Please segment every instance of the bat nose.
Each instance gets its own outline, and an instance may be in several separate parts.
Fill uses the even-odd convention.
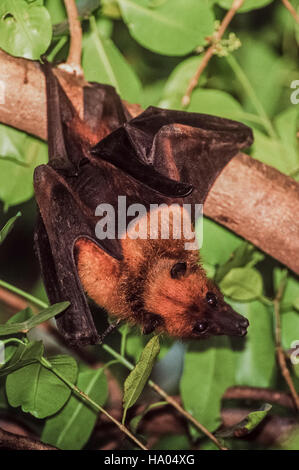
[[[239,336],[245,336],[247,333],[247,329],[249,325],[249,321],[245,318],[242,318],[239,322]]]
[[[219,334],[233,336],[240,336],[242,337],[246,335],[249,322],[247,319],[236,312],[226,303],[223,307],[213,314],[213,319],[215,330],[218,332],[215,334]]]

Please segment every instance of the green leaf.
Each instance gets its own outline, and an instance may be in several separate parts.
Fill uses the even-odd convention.
[[[36,166],[47,163],[48,159],[48,154],[47,145],[39,140],[16,130],[0,124],[0,153],[2,157],[0,159],[0,199],[8,206],[19,204],[31,198],[34,192],[33,187],[33,173]],[[14,157],[26,165],[15,165],[4,156],[9,155]]]
[[[285,58],[278,55],[274,48],[267,44],[265,40],[261,39],[257,40],[253,35],[247,34],[241,38],[243,43],[246,43],[246,47],[242,47],[241,51],[237,51],[237,56],[239,63],[264,110],[269,117],[273,116],[277,111],[281,95],[284,87],[290,88],[290,64]],[[251,97],[242,85],[240,89],[242,97],[241,101],[245,111],[252,113],[257,113],[257,109]]]
[[[147,344],[144,349],[139,360],[132,371],[131,371],[126,380],[124,386],[124,395],[123,399],[124,411],[124,420],[128,409],[135,404],[143,390],[150,375],[156,358],[160,351],[159,340],[159,336],[154,336]]]
[[[220,265],[226,262],[230,257],[233,252],[240,244],[241,240],[238,236],[234,234],[224,227],[209,219],[204,218],[203,223],[203,245],[200,251],[201,257],[203,261],[208,263],[211,265]]]
[[[254,132],[254,142],[251,148],[250,152],[252,157],[266,164],[274,167],[283,173],[289,174],[298,168],[298,158],[297,154],[294,149],[290,147],[289,143],[286,147],[280,139],[271,138],[267,136],[261,132],[255,129]]]
[[[171,56],[178,56],[188,54],[198,46],[204,44],[205,38],[213,33],[214,27],[214,17],[212,11],[206,2],[195,0],[188,0],[188,2],[183,2],[180,0],[166,0],[162,2],[158,2],[151,7],[148,0],[118,0],[123,18],[127,25],[132,36],[144,47],[158,53]]]
[[[59,411],[70,397],[71,389],[59,378],[50,370],[46,368],[39,362],[37,362],[23,367],[9,374],[6,381],[6,392],[9,403],[12,407],[17,407],[21,406],[23,412],[28,412],[37,418],[42,419]],[[69,381],[75,384],[77,377],[77,363],[73,357],[60,355],[47,359],[55,369]]]
[[[187,111],[194,112],[210,114],[230,119],[239,120],[237,121],[244,120],[244,114],[241,106],[239,102],[228,93],[220,90],[206,89],[196,89],[192,95],[191,101]]]
[[[0,377],[7,375],[21,368],[27,366],[25,365],[36,363],[42,357],[44,350],[43,345],[41,341],[37,341],[24,344],[19,344],[15,352],[12,356],[0,369]]]
[[[158,441],[153,447],[154,450],[163,450],[167,451],[172,450],[189,450],[190,448],[190,443],[187,435],[169,435],[161,437]]]
[[[299,296],[299,283],[296,277],[289,273],[280,306],[281,308],[281,323],[282,345],[285,350],[290,349],[292,342],[299,339],[299,330],[298,313],[294,305]],[[274,282],[275,290],[277,290],[283,271],[277,268],[274,271]]]
[[[102,0],[102,14],[108,17],[113,19],[117,19],[121,18],[121,14],[119,6],[117,0]]]
[[[144,86],[142,92],[142,98],[140,102],[141,106],[145,109],[150,106],[160,106],[160,101],[163,94],[163,92],[166,81],[167,80],[163,79],[161,80],[157,80]]]
[[[11,317],[7,322],[7,324],[18,323],[20,323],[26,321],[32,317],[33,315],[31,308],[27,307],[27,308],[21,311],[20,311]],[[16,342],[11,342],[5,345],[5,361],[8,362],[17,349],[20,343]],[[25,341],[23,339],[27,337],[25,333],[19,333],[14,335],[13,334],[14,338]],[[12,339],[11,336],[7,335],[8,336],[1,337],[1,341],[5,341],[7,339]]]
[[[61,411],[56,415],[47,419],[42,435],[42,441],[64,450],[79,450],[85,445],[89,438],[96,422],[98,413],[82,400],[81,400],[73,394],[70,399]],[[77,386],[94,401],[101,406],[105,405],[108,395],[108,389],[107,380],[102,368],[97,370],[84,370],[79,372]]]
[[[296,297],[294,301],[293,302],[293,306],[298,312],[299,310],[299,297]]]
[[[261,408],[255,411],[250,412],[244,419],[232,427],[216,433],[215,435],[223,438],[234,437],[234,436],[239,437],[247,435],[255,429],[265,418],[269,412],[272,408],[271,404],[265,403]]]
[[[36,60],[47,50],[50,44],[52,36],[52,32],[50,15],[45,7],[38,5],[34,2],[29,3],[24,0],[2,0],[0,3],[0,47],[7,52],[12,55],[29,59]]]
[[[298,151],[298,145],[297,132],[298,126],[297,124],[299,116],[299,112],[298,107],[293,105],[285,110],[275,117],[275,126],[278,132],[280,138],[283,144],[293,150],[297,158],[297,164],[299,164]]]
[[[0,336],[12,335],[18,333],[26,333],[33,328],[42,323],[57,315],[65,310],[70,304],[69,302],[62,302],[49,307],[38,314],[31,317],[27,320],[19,323],[13,322],[15,323],[8,323],[8,322],[4,325],[0,325]]]
[[[238,11],[239,12],[246,12],[252,10],[261,8],[273,2],[275,0],[246,0],[243,5]],[[231,8],[233,1],[234,0],[218,0],[217,2],[222,8],[229,9]]]
[[[219,283],[223,278],[231,269],[240,267],[244,267],[248,266],[252,267],[260,261],[264,259],[264,254],[260,253],[255,250],[254,246],[250,245],[249,243],[243,242],[232,254],[229,260],[218,268],[214,279],[216,283]]]
[[[258,410],[254,411],[250,413],[249,414],[246,419],[246,423],[244,423],[244,428],[249,432],[250,432],[256,428],[267,415],[270,410],[271,410],[272,406],[271,404],[266,403]]]
[[[7,324],[22,323],[25,321],[29,320],[30,318],[34,316],[34,315],[30,307],[28,307],[18,312],[14,315],[11,317],[9,319],[6,323]]]
[[[82,64],[84,71],[86,80],[91,81],[95,81],[114,86],[123,99],[133,102],[139,102],[141,87],[139,80],[133,70],[119,51],[111,39],[105,37],[101,34],[98,23],[93,22],[92,32],[85,37],[83,44],[83,59]]]
[[[60,1],[62,0],[45,0],[45,5],[49,13],[53,24],[63,22],[66,18],[66,12],[64,4],[65,3]]]
[[[262,278],[260,274],[256,269],[248,267],[243,268],[234,268],[230,270],[228,274],[226,274],[219,284],[219,286],[224,295],[232,299],[240,301],[249,301],[258,298],[262,295],[263,291],[263,282]]]
[[[195,56],[196,57],[191,57],[179,63],[179,64],[172,72],[167,80],[159,106],[164,108],[173,109],[183,109],[181,102],[186,90],[190,80],[194,75],[196,71],[199,66],[202,59],[201,57]],[[206,83],[206,73],[204,72],[201,76],[198,85],[201,86]],[[193,98],[192,94],[191,101]]]
[[[229,338],[223,337],[216,337],[203,341],[193,342],[189,344],[189,348],[185,356],[185,362],[184,369],[180,385],[181,395],[185,409],[211,431],[215,430],[221,422],[220,412],[222,396],[225,390],[234,384],[235,361]]]
[[[236,347],[236,365],[235,380],[236,384],[257,387],[262,387],[266,388],[275,386],[276,369],[275,346],[273,331],[273,318],[272,311],[260,302],[255,301],[248,303],[242,303],[230,302],[234,310],[247,318],[250,324],[245,339],[234,338],[233,343]]]
[[[18,212],[14,217],[10,218],[3,228],[0,231],[0,244],[3,243],[3,242],[8,235],[12,229],[16,220],[21,216],[21,212]]]

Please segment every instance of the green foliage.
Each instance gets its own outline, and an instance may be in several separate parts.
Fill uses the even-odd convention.
[[[206,37],[212,34],[213,30],[213,14],[206,2],[199,2],[196,0],[190,0],[186,3],[179,0],[150,1],[148,0],[118,0],[123,18],[127,25],[132,36],[142,45],[148,49],[161,54],[172,56],[186,55],[198,46],[204,44]]]
[[[83,66],[86,79],[113,85],[124,100],[144,106],[156,105],[166,108],[183,109],[182,98],[203,57],[202,51],[218,26],[214,20],[222,20],[233,0],[76,0],[83,27]],[[208,64],[192,94],[188,111],[212,114],[240,121],[253,127],[255,141],[250,151],[251,156],[297,179],[299,174],[298,133],[298,106],[290,103],[291,80],[298,80],[298,59],[299,29],[291,15],[280,2],[269,0],[246,0],[225,34],[220,47],[225,56],[215,55]],[[282,273],[273,260],[225,228],[205,218],[203,246],[201,250],[201,261],[235,310],[249,319],[250,325],[246,338],[213,338],[203,342],[186,342],[186,353],[180,348],[180,364],[184,361],[183,372],[178,371],[174,394],[180,391],[184,408],[211,431],[216,431],[221,421],[222,396],[227,388],[234,385],[282,389],[284,385],[275,357],[273,301]],[[0,412],[13,413],[19,408],[43,421],[42,441],[63,449],[82,449],[91,436],[98,414],[95,405],[104,406],[108,397],[107,380],[103,369],[93,370],[68,356],[61,355],[48,357],[42,342],[26,337],[29,330],[67,308],[67,304],[52,306],[35,316],[30,308],[23,310],[8,320],[0,311],[0,335],[5,347],[5,363],[0,366]],[[3,0],[0,4],[0,47],[14,56],[38,60],[44,52],[51,59],[62,61],[68,56],[69,30],[64,5],[61,0]],[[148,400],[148,389],[144,390],[151,373],[159,370],[163,357],[163,371],[173,370],[169,351],[174,342],[161,339],[161,351],[158,336],[149,341],[133,328],[127,333],[122,332],[122,340],[114,336],[114,350],[120,350],[117,361],[106,365],[124,388],[124,421],[129,408],[133,415],[129,427],[136,436],[141,419],[152,409],[166,404]],[[47,162],[47,145],[37,139],[15,129],[0,124],[0,196],[4,209],[29,201],[33,195],[32,177],[35,166]],[[296,276],[289,272],[280,306],[283,350],[288,351],[292,343],[299,340],[299,284]],[[268,413],[277,413],[267,407],[248,413],[245,420],[226,431],[226,444],[233,448],[255,448],[255,442],[248,444],[244,439],[238,440],[235,433],[250,433]],[[187,434],[162,437],[156,444],[156,449],[190,449],[194,445]],[[16,209],[1,221],[0,244],[8,236],[19,214]],[[25,214],[22,207],[23,218],[18,221],[15,232],[33,233],[33,215]],[[2,271],[19,281],[14,266],[15,257],[20,256],[16,249],[16,254],[10,252],[11,262]],[[191,437],[200,437],[200,449],[215,448],[214,444],[204,439],[190,426]],[[280,443],[281,448],[298,449],[298,432],[293,438]],[[137,400],[144,401],[146,406],[136,417],[133,412]],[[298,388],[298,366],[294,365],[290,372]],[[127,356],[135,365],[126,379]],[[232,52],[230,42],[238,44],[242,47]],[[162,378],[156,373],[155,379],[161,386]],[[34,270],[30,264],[27,271],[30,277]],[[293,0],[294,8],[299,8],[299,0]],[[9,238],[1,250],[9,246]],[[77,388],[85,393],[79,397]]]
[[[92,19],[91,24],[93,25],[92,32],[84,38],[83,57],[83,67],[85,74],[87,80],[113,85],[123,98],[132,101],[139,101],[140,85],[139,80],[124,58],[110,38],[105,37],[101,31],[98,24]]]
[[[2,336],[13,335],[17,333],[26,333],[33,328],[40,324],[49,320],[65,310],[71,304],[68,302],[61,302],[50,307],[40,312],[38,315],[32,316],[29,319],[19,323],[15,322],[8,322],[4,325],[0,325],[0,337]]]
[[[97,414],[92,408],[88,406],[81,400],[73,395],[60,412],[54,416],[47,419],[42,435],[42,441],[64,450],[80,450],[87,442],[92,432],[97,418]],[[79,372],[77,386],[93,400],[103,407],[108,397],[108,392],[107,381],[103,369],[93,370],[89,370],[84,368]]]
[[[244,5],[240,8],[239,12],[245,12],[259,8],[261,8],[273,2],[273,0],[245,0]],[[216,0],[219,5],[224,8],[228,9],[232,6],[233,0]]]
[[[182,99],[189,82],[196,71],[201,61],[200,57],[194,56],[195,57],[190,57],[180,63],[172,72],[169,77],[164,86],[163,92],[159,106],[164,108],[175,109],[183,109],[182,104]],[[206,82],[206,74],[204,73],[199,81],[199,85],[204,85]],[[192,97],[192,104],[193,102],[193,95]]]
[[[1,124],[0,127],[0,198],[5,204],[6,208],[23,202],[29,199],[33,196],[33,174],[35,167],[41,164],[47,163],[48,159],[47,150],[47,145],[39,140],[17,130],[10,128]]]
[[[180,384],[180,389],[184,407],[210,431],[214,431],[220,425],[220,412],[222,396],[226,389],[234,384],[234,366],[235,358],[228,338],[212,338],[203,342],[191,342],[186,353],[184,369]]]
[[[36,362],[25,366],[9,374],[6,381],[6,392],[9,404],[13,407],[21,406],[23,412],[31,413],[36,418],[42,419],[52,415],[60,410],[69,398],[71,393],[70,388],[59,379],[53,371],[46,369],[40,362]],[[67,378],[70,382],[75,382],[77,377],[77,365],[75,360],[71,356],[60,356],[48,358],[52,367]]]
[[[276,372],[275,345],[273,333],[274,329],[273,326],[272,307],[267,307],[260,302],[255,301],[248,303],[231,303],[235,310],[246,317],[249,321],[250,325],[246,339],[243,343],[241,349],[235,351],[235,383],[239,385],[245,385],[269,388],[274,386],[276,377]],[[236,341],[238,346],[241,341]]]
[[[19,344],[11,358],[5,363],[0,368],[0,376],[6,376],[13,372],[26,366],[37,362],[41,359],[44,349],[43,345],[41,341],[35,342],[27,342],[29,341]]]
[[[234,268],[229,271],[220,282],[219,286],[223,293],[225,295],[229,297],[234,300],[241,301],[250,301],[258,298],[262,295],[263,289],[263,283],[262,278],[260,274],[256,269],[248,267],[242,268]]]
[[[126,414],[127,410],[135,404],[141,394],[146,383],[150,375],[156,358],[160,351],[159,338],[158,336],[154,336],[147,344],[143,350],[140,358],[135,367],[131,372],[127,378],[124,385],[124,395],[123,400],[124,410],[123,421],[125,421]]]
[[[9,219],[5,225],[0,231],[0,244],[2,244],[5,239],[12,229],[18,217],[19,218],[21,216],[21,212],[18,212],[15,216]]]
[[[52,33],[50,16],[47,9],[41,5],[39,0],[32,1],[18,0],[2,0],[0,4],[0,47],[10,54],[30,59],[39,59],[40,55],[44,53],[50,45]]]
[[[232,427],[225,430],[221,432],[221,431],[217,433],[217,436],[224,438],[232,437],[237,434],[241,436],[245,436],[254,430],[265,418],[272,407],[271,405],[266,403],[258,410],[250,412],[242,421]]]

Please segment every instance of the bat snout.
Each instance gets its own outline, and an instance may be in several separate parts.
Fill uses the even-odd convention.
[[[213,321],[215,326],[218,331],[216,334],[232,336],[239,336],[244,337],[247,333],[247,329],[249,325],[249,321],[244,317],[236,312],[227,304],[225,304],[224,308],[217,312],[213,316]]]

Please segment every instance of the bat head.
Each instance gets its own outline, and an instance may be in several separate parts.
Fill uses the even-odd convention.
[[[169,238],[162,238],[163,217],[159,218],[156,233],[151,232],[151,237],[135,238],[136,230],[143,232],[142,226],[146,221],[149,236],[149,213],[147,217],[142,219],[126,233],[126,237],[122,241],[123,260],[114,259],[89,240],[80,239],[77,243],[77,261],[79,276],[86,291],[93,300],[117,318],[141,325],[144,335],[156,331],[164,332],[172,337],[202,339],[214,335],[245,336],[249,324],[247,319],[235,312],[225,301],[219,289],[207,276],[200,263],[198,249],[186,249],[186,241],[184,237],[178,238],[173,230]],[[173,229],[174,214],[168,221]],[[182,209],[179,205],[176,210],[181,213]]]
[[[199,263],[198,254],[192,253],[178,259],[161,257],[149,272],[144,298],[144,306],[147,311],[155,312],[160,318],[161,329],[167,332],[170,336],[186,338],[203,339],[213,335],[243,336],[247,333],[248,320],[237,313],[225,302],[222,294],[216,285],[207,277],[205,272]]]

